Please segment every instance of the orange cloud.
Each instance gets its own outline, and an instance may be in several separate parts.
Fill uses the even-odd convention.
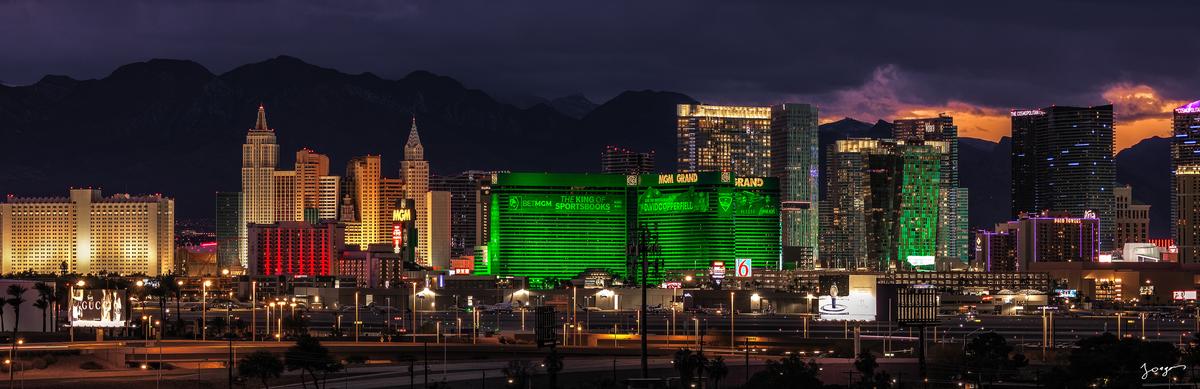
[[[893,118],[906,118],[933,117],[943,113],[952,116],[959,129],[959,136],[997,141],[1004,136],[1009,136],[1011,125],[1008,110],[991,107],[984,107],[958,101],[951,101],[944,105],[935,107],[907,107],[899,109],[893,114]]]
[[[1132,146],[1144,139],[1156,136],[1170,136],[1172,123],[1172,113],[1173,109],[1187,103],[1186,101],[1165,99],[1151,87],[1144,85],[1137,85],[1126,83],[1110,85],[1102,94],[1103,98],[1114,105],[1114,124],[1116,131],[1116,147],[1118,151]]]
[[[943,113],[953,116],[959,128],[959,136],[996,141],[1011,134],[1011,121],[1008,108],[985,106],[954,100],[934,105],[911,103],[911,96],[901,93],[911,87],[907,75],[893,64],[877,68],[860,86],[841,90],[817,98],[825,123],[844,116],[861,118],[869,121],[879,118],[890,121],[898,118],[933,117]],[[1187,101],[1167,99],[1151,87],[1143,84],[1119,83],[1107,86],[1098,97],[1114,105],[1115,146],[1117,151],[1123,150],[1149,137],[1170,135],[1173,109],[1187,103]]]

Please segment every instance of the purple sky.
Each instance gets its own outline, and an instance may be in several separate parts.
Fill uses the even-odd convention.
[[[1149,90],[1153,96],[1129,105],[1152,107],[1146,114],[1162,117],[1159,107],[1200,98],[1200,44],[1196,19],[1200,4],[1192,1],[960,2],[910,4],[906,2],[868,2],[730,1],[313,1],[50,1],[0,0],[0,81],[12,85],[33,83],[47,73],[81,78],[103,77],[121,64],[153,58],[192,59],[219,74],[235,66],[284,54],[347,72],[370,72],[392,79],[420,69],[448,75],[493,94],[554,97],[581,92],[598,103],[625,89],[654,89],[678,91],[712,103],[769,103],[783,100],[817,102],[827,117],[849,115],[868,121],[918,109],[975,111],[982,118],[1013,107],[1099,104],[1126,90]]]

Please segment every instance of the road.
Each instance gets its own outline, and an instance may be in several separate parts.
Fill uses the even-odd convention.
[[[854,324],[840,321],[813,321],[802,315],[783,315],[737,314],[731,323],[729,315],[698,314],[689,312],[653,312],[648,315],[647,332],[653,335],[694,335],[697,328],[706,336],[728,337],[731,325],[736,336],[775,337],[783,338],[803,337],[805,322],[808,322],[808,337],[818,339],[842,339],[851,334]],[[933,341],[935,328],[937,341],[961,341],[965,336],[993,330],[1020,345],[1040,342],[1043,329],[1042,317],[1035,315],[1009,316],[981,315],[970,318],[959,316],[941,318],[941,324],[929,330],[927,337]],[[1197,327],[1195,319],[1149,318],[1143,321],[1136,316],[1121,319],[1121,335],[1175,343],[1193,333]],[[1071,342],[1080,338],[1108,332],[1116,333],[1118,320],[1114,316],[1098,317],[1064,317],[1059,315],[1054,318],[1053,332],[1056,342]],[[581,312],[575,315],[584,333],[616,334],[632,334],[637,332],[638,322],[635,312]],[[502,312],[480,312],[480,332],[500,330],[505,333],[534,331],[534,313]],[[439,322],[443,334],[471,336],[473,314],[464,312],[417,312],[417,322]],[[412,321],[412,314],[396,311],[389,320],[388,315],[368,309],[361,309],[358,315],[363,322],[362,334],[377,334],[389,325],[397,329],[407,328]],[[916,336],[911,330],[897,327],[894,323],[877,322],[858,322],[862,334],[868,336]],[[310,329],[333,328],[338,324],[338,312],[324,311],[304,312],[310,320]],[[209,317],[229,315],[249,322],[250,310],[209,310]],[[349,334],[353,333],[353,311],[341,313],[341,326]],[[263,334],[266,329],[266,313],[260,310],[258,314],[258,331]],[[182,314],[183,320],[199,320],[200,312],[187,311]],[[559,323],[570,322],[570,316],[559,313]],[[157,314],[153,310],[147,309],[148,314]],[[273,320],[272,331],[278,322]]]

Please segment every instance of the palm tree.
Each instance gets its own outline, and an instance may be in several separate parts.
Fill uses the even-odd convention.
[[[48,307],[49,309],[55,300],[54,291],[54,287],[43,282],[37,282],[34,286],[35,290],[37,290],[39,296],[38,300],[34,302],[34,307],[38,308],[42,311],[43,331],[46,331],[47,316],[49,315]]]
[[[724,379],[729,373],[729,370],[722,356],[718,356],[711,361],[705,369],[709,374],[713,381],[717,389],[720,389],[720,381]]]
[[[258,378],[262,384],[264,388],[270,388],[268,380],[280,377],[284,369],[284,363],[279,357],[269,352],[260,350],[252,353],[244,357],[238,361],[238,371],[240,376],[248,378]]]
[[[22,297],[29,289],[19,284],[13,284],[8,287],[7,292],[11,297],[7,299],[6,303],[12,307],[14,311],[14,325],[12,329],[12,337],[15,345],[17,334],[19,329],[20,309],[21,305],[27,301]]]
[[[679,375],[681,384],[686,387],[694,382],[697,372],[703,372],[706,361],[701,354],[696,353],[689,349],[685,348],[676,351],[672,361],[674,368]]]
[[[42,312],[41,319],[42,317],[42,328],[43,332],[48,331],[46,330],[47,320],[47,308],[51,305],[45,298],[39,297],[32,305],[36,308],[40,309]]]

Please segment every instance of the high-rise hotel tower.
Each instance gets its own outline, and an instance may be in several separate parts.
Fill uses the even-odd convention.
[[[401,178],[403,182],[404,194],[405,199],[413,200],[416,205],[416,216],[418,239],[418,244],[416,252],[418,264],[430,265],[429,217],[426,202],[426,196],[429,191],[429,163],[424,159],[423,148],[418,132],[414,116],[411,126],[409,135],[404,148],[404,159],[401,164]]]
[[[1178,250],[1180,263],[1200,263],[1200,101],[1195,101],[1174,110],[1173,123],[1173,133],[1171,149],[1172,159],[1172,231]]]
[[[936,117],[897,119],[894,123],[893,132],[895,139],[911,144],[922,144],[928,141],[944,142],[949,148],[947,152],[942,154],[940,177],[939,206],[937,226],[938,230],[937,257],[952,259],[963,265],[968,262],[968,214],[959,211],[967,206],[966,188],[960,188],[958,170],[958,138],[957,127],[953,122],[953,117],[944,114]]]
[[[779,179],[781,190],[781,218],[784,261],[793,261],[796,268],[813,270],[818,253],[819,146],[818,141],[818,109],[810,104],[788,104],[775,105],[770,108],[770,175]]]
[[[247,132],[246,142],[242,147],[242,166],[241,170],[242,184],[242,221],[239,225],[239,256],[242,267],[247,266],[247,227],[249,223],[268,224],[276,222],[275,197],[275,171],[278,160],[278,147],[274,130],[268,127],[264,108],[261,104],[258,109],[256,125]]]
[[[159,195],[147,196],[131,196],[125,193],[103,198],[99,189],[70,189],[70,197],[17,197],[10,195],[0,207],[0,270],[4,274],[29,270],[39,273],[58,273],[63,270],[83,274],[108,273],[157,275],[169,273],[173,267],[174,251],[174,201]]]
[[[696,104],[679,104],[677,108],[677,154],[678,170],[683,173],[700,172],[731,172],[738,176],[749,177],[764,177],[770,175],[771,151],[771,107],[723,106]]]
[[[1053,106],[1040,109],[1012,110],[1012,212],[1015,219],[1023,212],[1032,215],[1040,214],[1044,211],[1069,213],[1070,217],[1081,218],[1090,213],[1099,219],[1101,251],[1113,249],[1116,206],[1114,194],[1115,180],[1113,105],[1088,107]]]

